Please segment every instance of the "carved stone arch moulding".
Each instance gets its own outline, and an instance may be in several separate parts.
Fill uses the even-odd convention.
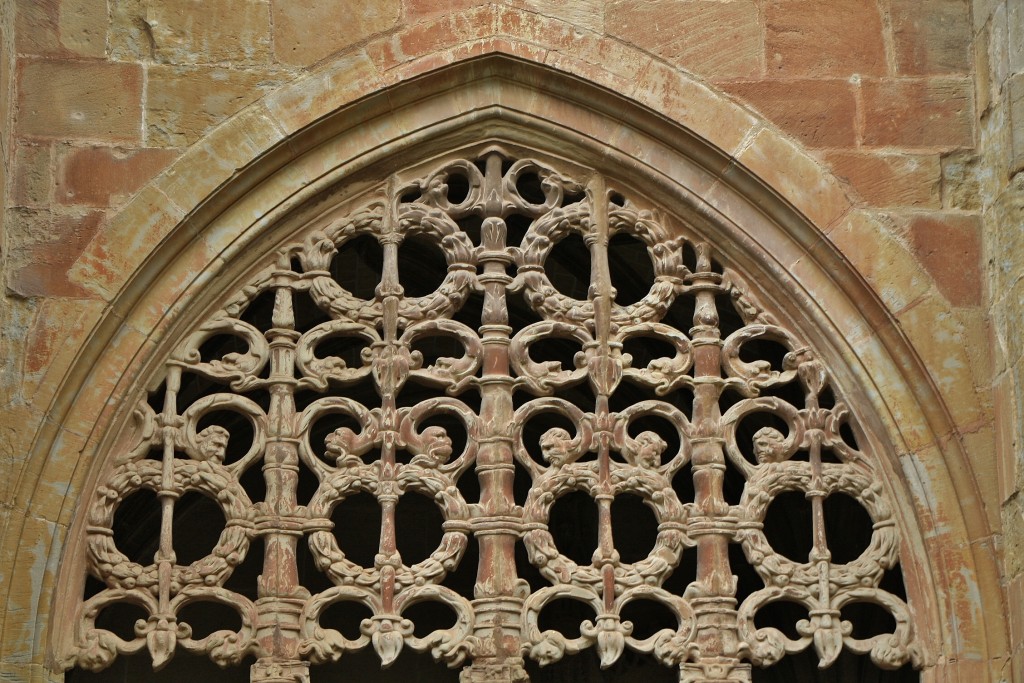
[[[999,654],[979,615],[986,603],[1001,612],[1000,596],[980,592],[970,527],[938,452],[949,421],[881,305],[810,222],[725,153],[678,126],[605,90],[546,69],[498,57],[461,64],[371,97],[293,137],[191,213],[160,250],[167,265],[118,315],[134,360],[100,362],[94,372],[126,371],[87,451],[94,454],[60,570],[50,645],[59,663],[99,669],[117,655],[147,649],[157,666],[184,649],[230,664],[254,656],[253,681],[293,680],[306,666],[370,647],[386,663],[409,647],[480,676],[516,677],[521,658],[543,664],[591,647],[608,666],[632,649],[678,669],[683,680],[747,680],[750,662],[762,667],[805,650],[827,665],[846,650],[865,654],[882,667],[916,666],[933,681]],[[212,499],[226,522],[211,551],[187,565],[175,561],[174,504],[189,493]],[[139,491],[152,491],[164,520],[155,552],[147,563],[123,556],[113,531],[117,505]],[[365,564],[347,558],[330,526],[333,510],[357,494],[373,497],[382,510],[379,548]],[[443,519],[439,545],[416,562],[405,561],[395,544],[395,507],[412,494],[432,499]],[[586,560],[564,553],[549,523],[558,501],[579,493],[597,509],[598,546]],[[774,501],[793,492],[808,503],[810,551],[796,560],[774,549],[764,527]],[[621,496],[639,497],[657,522],[652,547],[624,561],[612,525],[612,504]],[[837,562],[827,500],[845,497],[870,528],[864,552]],[[177,613],[203,600],[230,605],[238,628],[198,637]],[[541,626],[545,606],[564,597],[592,611],[573,637]],[[622,613],[635,601],[657,602],[672,613],[674,626],[640,637]],[[843,608],[870,602],[890,615],[892,628],[869,636],[852,631]],[[340,260],[358,242],[380,248],[381,276],[368,286]],[[96,628],[96,616],[113,603],[130,603],[146,613],[128,636]],[[402,612],[423,601],[443,603],[455,616],[452,626],[424,634]],[[319,622],[329,608],[350,601],[370,610],[358,633],[347,637]],[[250,597],[224,584],[256,544],[263,547],[264,572]],[[445,586],[473,542],[479,549],[477,584],[469,593]],[[762,626],[757,612],[777,602],[796,604],[804,615],[789,630]],[[298,577],[296,547],[305,543],[327,586],[310,592]],[[408,245],[442,255],[441,278],[424,290],[417,279],[433,275],[401,250]],[[646,263],[646,289],[614,263],[619,247]],[[764,586],[736,597],[735,563],[745,563]],[[673,591],[665,585],[690,556],[697,558],[694,580]],[[533,585],[517,574],[517,543],[540,573]],[[564,273],[581,257],[590,261],[579,291]],[[900,563],[906,597],[882,581]],[[86,571],[101,582],[84,603]],[[192,268],[196,278],[182,286],[176,273]],[[299,477],[316,482],[300,501]],[[253,472],[262,477],[265,491],[251,491]],[[547,427],[526,435],[530,420]]]

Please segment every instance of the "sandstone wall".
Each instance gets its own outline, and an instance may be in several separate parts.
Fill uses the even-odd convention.
[[[820,226],[881,297],[929,371],[956,428],[943,436],[968,450],[971,466],[985,552],[999,553],[1003,524],[1009,533],[1005,569],[1019,595],[1024,539],[1016,539],[1021,513],[1019,459],[1023,421],[1019,328],[1024,250],[1019,231],[1023,175],[1024,141],[1024,123],[1024,10],[1018,0],[905,0],[720,0],[437,2],[433,0],[381,0],[375,3],[267,0],[10,0],[0,72],[0,110],[10,114],[4,144],[3,275],[0,399],[4,407],[0,484],[0,522],[11,534],[56,534],[54,520],[25,521],[18,502],[31,451],[65,375],[112,295],[74,265],[134,196],[220,127],[245,116],[272,94],[344,57],[352,81],[396,82],[418,72],[487,51],[506,51],[584,76],[602,70],[619,90],[654,99],[660,73],[680,70],[728,95],[809,156],[815,172],[835,179],[869,221]],[[774,185],[799,187],[802,171],[779,151],[756,170]],[[11,590],[38,601],[39,585],[16,584]],[[127,248],[143,253],[154,246],[142,232]],[[287,113],[276,121],[283,134],[292,133]],[[154,214],[167,197],[151,190]]]
[[[1016,647],[1015,660],[1024,659],[1024,495],[1024,351],[1021,330],[1024,319],[1024,3],[980,0],[974,7],[974,47],[977,67],[980,158],[978,162],[981,181],[978,194],[983,220],[987,288],[993,329],[994,394],[998,436],[997,450],[1004,466],[1000,494],[1005,542],[1005,578],[1011,607],[1010,618],[1011,638]]]

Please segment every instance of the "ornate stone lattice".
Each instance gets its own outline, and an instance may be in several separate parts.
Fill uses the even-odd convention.
[[[881,583],[898,562],[898,531],[875,465],[850,436],[851,417],[814,350],[767,312],[737,274],[719,265],[714,249],[612,189],[602,175],[588,171],[580,183],[544,163],[491,151],[479,158],[449,161],[419,180],[395,177],[358,211],[322,215],[230,300],[186,337],[166,362],[161,388],[138,406],[135,444],[118,453],[87,508],[88,572],[103,584],[80,605],[70,666],[99,671],[120,655],[147,650],[158,669],[180,649],[206,655],[225,667],[255,656],[252,681],[305,681],[308,663],[335,661],[350,652],[372,646],[385,667],[408,647],[464,669],[464,680],[524,680],[523,657],[544,665],[592,646],[605,667],[629,650],[648,654],[689,681],[749,681],[750,665],[767,666],[810,647],[825,667],[845,648],[888,670],[918,659],[908,606]],[[176,562],[175,505],[190,491],[217,502],[226,523],[212,552],[188,565]],[[396,505],[410,493],[428,497],[444,515],[440,544],[420,562],[408,563],[398,551]],[[114,532],[116,510],[129,496],[151,490],[160,508],[159,538],[151,563],[123,554]],[[332,514],[345,499],[361,494],[375,498],[380,510],[379,546],[369,567],[345,555]],[[596,507],[596,548],[588,563],[564,553],[549,523],[555,506],[569,495],[586,496]],[[795,492],[809,504],[809,554],[792,559],[773,547],[765,521],[780,496]],[[627,563],[621,556],[611,508],[623,496],[639,497],[653,514],[657,528],[646,556]],[[833,562],[827,500],[839,496],[866,511],[869,541],[857,557]],[[609,243],[631,239],[649,259],[649,279],[633,303],[617,301]],[[339,253],[367,238],[379,247],[383,267],[372,296],[347,290]],[[447,268],[434,291],[411,296],[398,263],[404,243],[443,254]],[[574,238],[590,261],[586,295],[573,297],[549,266],[553,251]],[[237,613],[239,627],[195,637],[181,610],[201,602],[218,603]],[[570,636],[544,626],[544,610],[563,598],[582,602],[594,613]],[[641,637],[623,612],[635,602],[658,603],[676,623]],[[842,610],[862,602],[887,611],[893,628],[868,636],[856,633]],[[454,614],[452,626],[421,635],[405,611],[422,602],[440,602]],[[372,613],[353,638],[321,622],[326,610],[358,602]],[[97,625],[100,613],[121,602],[145,611],[129,638]],[[250,598],[227,586],[230,575],[262,543],[263,571]],[[471,539],[479,547],[473,594],[447,588],[444,578],[467,560]],[[303,543],[330,586],[312,591],[301,581],[296,559]],[[792,624],[760,626],[759,612],[782,601],[807,614]],[[665,585],[689,557],[695,573],[682,591]],[[525,581],[520,545],[547,585]],[[736,574],[741,568],[764,585],[738,594]],[[299,501],[299,479],[312,473],[317,481],[309,500]],[[269,297],[274,301],[262,323],[245,316]],[[729,475],[741,484],[731,501],[725,483]],[[470,478],[480,490],[478,500],[463,494]],[[442,424],[462,425],[462,444]],[[571,352],[545,359],[552,344]],[[673,325],[686,310],[688,329]],[[439,343],[454,354],[429,353]]]

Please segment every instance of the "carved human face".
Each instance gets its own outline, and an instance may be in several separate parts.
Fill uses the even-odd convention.
[[[772,462],[777,462],[781,459],[782,455],[785,438],[777,429],[770,427],[765,427],[758,430],[753,436],[754,452],[759,463]]]

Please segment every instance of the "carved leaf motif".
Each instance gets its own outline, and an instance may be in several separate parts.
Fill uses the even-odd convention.
[[[835,662],[844,647],[889,669],[921,661],[908,604],[879,587],[899,559],[898,515],[869,452],[859,450],[849,435],[856,410],[844,403],[825,360],[775,317],[714,244],[700,240],[681,212],[658,209],[595,171],[580,170],[581,183],[544,161],[512,158],[493,147],[477,159],[449,158],[425,173],[400,170],[357,208],[319,203],[297,237],[263,259],[262,268],[178,344],[137,411],[136,430],[116,441],[119,458],[94,491],[85,514],[88,570],[106,586],[78,610],[74,647],[64,663],[99,670],[122,654],[146,650],[159,668],[180,648],[231,666],[257,654],[254,679],[293,677],[305,661],[328,662],[371,645],[385,667],[407,647],[457,667],[470,661],[467,681],[494,670],[522,680],[521,653],[545,665],[593,646],[606,668],[629,650],[653,656],[688,680],[737,680],[748,661],[763,667],[813,646],[823,666]],[[763,530],[768,507],[790,492],[817,500],[840,492],[860,504],[871,518],[870,542],[860,556],[844,564],[833,562],[819,526],[810,562],[777,553]],[[135,562],[114,543],[114,517],[123,501],[142,490],[172,516],[186,493],[199,493],[219,506],[226,524],[211,552],[185,567],[175,563],[177,523],[165,526],[155,561]],[[397,546],[397,502],[411,493],[432,501],[443,519],[440,543],[420,561],[406,565]],[[378,499],[382,513],[374,561],[363,567],[342,551],[334,512],[356,494]],[[570,559],[549,523],[556,503],[570,495],[588,497],[598,510],[597,548],[589,562]],[[648,553],[626,563],[621,536],[611,531],[611,506],[627,495],[642,500],[657,524]],[[678,596],[663,588],[692,547],[737,542],[765,589],[736,596],[736,557],[724,552],[698,552],[699,577]],[[337,254],[358,247],[356,237],[379,244],[384,262],[374,295],[364,300],[346,289]],[[198,599],[236,608],[243,626],[194,639],[178,612]],[[616,236],[638,241],[652,273],[629,284],[632,305],[615,302]],[[570,237],[586,244],[585,299],[567,296],[550,255]],[[538,628],[539,613],[563,597],[588,605],[594,614],[576,637]],[[858,640],[840,612],[850,602],[870,602],[893,615],[894,631]],[[225,586],[257,536],[268,551],[255,603]],[[409,240],[445,259],[435,290],[419,297],[410,295]],[[150,614],[128,643],[95,625],[99,610],[128,601]],[[622,612],[634,600],[654,601],[674,615],[676,625],[637,639]],[[759,610],[780,599],[807,608],[794,640],[781,629],[754,625]],[[405,610],[419,602],[440,603],[455,613],[455,624],[418,638]],[[357,602],[372,613],[355,640],[319,623],[326,609]],[[314,594],[295,580],[300,542],[332,586]],[[508,560],[519,539],[548,586],[533,590]],[[450,572],[483,569],[472,600],[441,585]],[[724,498],[720,478],[729,467],[743,480],[739,503]],[[488,562],[480,568],[460,568],[472,539]],[[542,358],[544,344],[554,338],[579,349]],[[464,478],[477,477],[480,498],[468,503],[463,496]],[[259,475],[265,479],[255,502],[244,487]],[[310,472],[318,484],[310,497],[298,495]],[[517,497],[522,473],[530,482],[524,498]]]

